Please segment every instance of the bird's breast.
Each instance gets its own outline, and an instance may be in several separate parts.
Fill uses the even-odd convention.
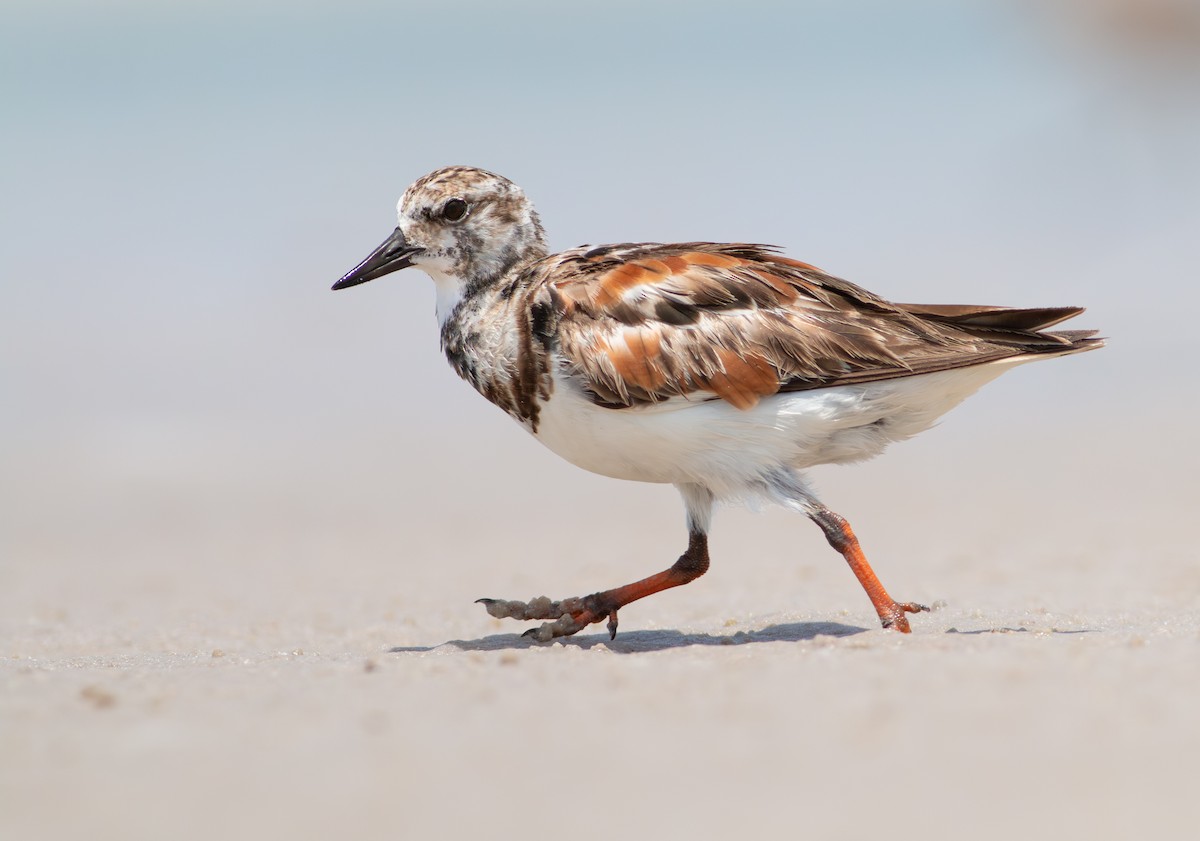
[[[536,334],[530,308],[514,306],[510,300],[495,296],[465,297],[442,325],[441,342],[447,359],[456,372],[483,396],[535,432],[539,428],[541,407],[553,391],[553,381],[550,374],[551,356],[549,348]]]

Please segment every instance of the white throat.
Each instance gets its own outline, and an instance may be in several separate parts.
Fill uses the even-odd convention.
[[[434,282],[436,293],[436,311],[439,327],[444,326],[457,305],[462,301],[465,285],[460,278],[434,270],[426,267],[426,272]]]

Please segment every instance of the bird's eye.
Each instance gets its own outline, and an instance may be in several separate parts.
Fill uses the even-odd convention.
[[[458,222],[465,218],[468,212],[469,206],[465,200],[458,198],[452,198],[446,202],[441,211],[441,216],[443,220],[450,222]]]

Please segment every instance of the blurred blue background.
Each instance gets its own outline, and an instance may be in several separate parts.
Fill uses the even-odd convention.
[[[498,449],[538,462],[529,475],[606,490],[542,453],[451,374],[438,353],[431,284],[416,271],[335,296],[328,286],[393,229],[395,200],[408,183],[437,166],[466,162],[514,178],[537,203],[555,249],[610,240],[760,240],[899,301],[1089,306],[1076,326],[1099,328],[1113,340],[1105,352],[1020,370],[975,398],[977,417],[942,442],[997,435],[986,414],[1054,442],[1086,434],[1110,447],[1186,434],[1195,419],[1196,381],[1190,357],[1200,235],[1200,15],[1185,0],[993,0],[982,2],[515,3],[45,2],[7,2],[0,31],[0,395],[0,549],[31,564],[105,545],[96,528],[121,517],[128,534],[163,528],[163,551],[181,551],[178,535],[233,528],[262,514],[245,501],[290,498],[279,515],[296,524],[318,511],[349,516],[374,503],[383,511],[483,482]],[[1191,470],[1191,444],[1154,468]],[[353,488],[372,480],[383,495]]]

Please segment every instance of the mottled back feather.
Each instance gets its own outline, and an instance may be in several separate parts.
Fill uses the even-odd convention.
[[[1082,312],[1079,308],[1010,309],[1004,307],[895,304],[812,266],[778,255],[773,248],[762,245],[698,243],[668,244],[642,243],[575,249],[544,258],[527,267],[516,284],[527,292],[526,307],[542,307],[541,333],[555,332],[566,367],[598,404],[618,408],[654,403],[678,396],[717,397],[745,410],[770,394],[873,381],[958,368],[1026,354],[1079,352],[1100,345],[1090,332],[1047,333],[1040,330]]]

